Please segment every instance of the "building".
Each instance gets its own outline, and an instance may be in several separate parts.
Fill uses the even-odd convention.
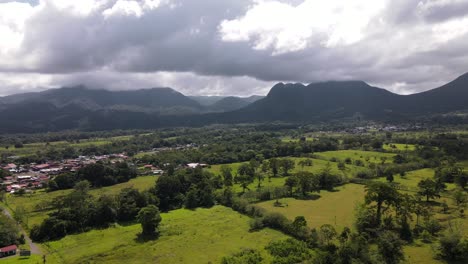
[[[15,245],[11,245],[6,247],[0,248],[0,257],[5,257],[9,256],[16,255],[17,250],[17,246]]]
[[[198,167],[203,167],[201,168],[206,167],[207,167],[207,164],[199,163],[189,163],[188,162],[187,167],[190,168],[194,169]]]

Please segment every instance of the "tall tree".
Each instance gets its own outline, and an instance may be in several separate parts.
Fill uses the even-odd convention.
[[[150,206],[144,207],[138,212],[137,219],[140,224],[141,224],[142,228],[142,235],[146,237],[153,237],[157,235],[158,233],[158,227],[162,219],[160,215],[159,211],[157,207],[153,205],[148,205]]]
[[[387,205],[387,208],[392,205],[396,205],[398,203],[399,195],[398,191],[394,187],[387,183],[377,182],[372,182],[366,186],[366,191],[365,200],[366,204],[370,204],[374,202],[376,203],[376,214],[375,218],[376,222],[375,225],[380,225],[382,216],[382,212],[385,210],[384,205]]]
[[[418,185],[419,189],[418,193],[421,195],[426,197],[426,202],[429,202],[430,199],[437,198],[435,197],[440,198],[440,191],[441,193],[443,187],[435,181],[431,179],[427,178],[429,179],[424,179],[419,182]]]

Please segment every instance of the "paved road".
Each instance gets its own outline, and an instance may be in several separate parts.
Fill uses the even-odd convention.
[[[31,254],[41,254],[41,251],[39,247],[34,243],[32,241],[25,230],[23,229],[21,225],[18,226],[21,228],[21,231],[24,235],[26,242],[29,244],[30,248]],[[6,209],[3,209],[3,213],[7,216],[12,219],[14,219],[10,212]]]

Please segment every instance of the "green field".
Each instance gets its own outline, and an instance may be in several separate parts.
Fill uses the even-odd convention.
[[[249,232],[249,224],[250,218],[223,206],[216,206],[210,209],[203,209],[191,210],[181,209],[162,214],[163,220],[160,227],[161,235],[156,241],[140,242],[135,239],[141,228],[139,224],[124,226],[118,226],[102,230],[94,230],[86,233],[75,235],[70,235],[58,241],[49,242],[44,245],[51,253],[47,257],[47,263],[163,263],[219,263],[222,257],[239,251],[243,248],[249,248],[258,249],[267,260],[269,257],[264,248],[270,241],[284,239],[288,237],[277,231],[269,229],[264,229],[258,232]]]
[[[25,196],[8,195],[7,199],[9,210],[14,211],[18,206],[22,206],[25,210],[27,214],[26,225],[29,228],[36,224],[40,224],[47,216],[50,211],[36,210],[36,208],[42,204],[48,204],[55,198],[65,195],[71,192],[71,190],[62,190],[51,192],[47,192],[44,190],[40,190],[34,193],[23,195]],[[97,189],[91,189],[90,194],[97,196],[105,194],[114,195],[118,193],[124,188],[133,187],[140,190],[144,190],[154,186],[156,180],[156,176],[141,176],[124,183]]]
[[[383,147],[384,150],[394,152],[395,152],[414,151],[416,148],[416,146],[412,144],[403,144],[395,143],[391,143],[389,144],[384,144]],[[395,148],[391,147],[392,144]]]
[[[411,190],[417,190],[418,188],[418,184],[421,180],[429,178],[433,178],[435,173],[434,169],[428,168],[424,168],[426,169],[423,169],[412,171],[407,172],[405,176],[401,177],[400,175],[394,175],[394,182],[402,185],[407,187]],[[452,183],[446,183],[447,189],[448,190],[452,190],[456,188],[456,185]],[[375,180],[378,181],[385,182],[388,181],[384,178],[379,178]]]
[[[297,216],[304,216],[306,219],[309,227],[313,228],[317,228],[324,224],[329,224],[336,225],[337,230],[341,230],[344,226],[353,227],[354,211],[357,203],[363,202],[364,192],[364,186],[356,184],[347,184],[347,185],[336,188],[338,190],[333,192],[323,191],[319,193],[320,197],[316,200],[299,200],[292,198],[288,198],[280,199],[280,202],[284,204],[284,207],[274,207],[274,201],[269,201],[258,203],[257,205],[269,211],[278,212],[283,214],[287,217],[292,220]]]
[[[282,137],[281,140],[283,142],[289,143],[292,142],[299,142],[300,140],[300,138],[293,138],[289,136],[284,136],[286,137]],[[316,139],[315,138],[307,136],[305,139],[306,139],[306,141],[312,142]]]
[[[352,165],[346,165],[346,169],[343,171],[338,170],[336,162],[330,162],[325,160],[317,159],[312,159],[314,165],[302,167],[298,164],[300,160],[304,160],[305,158],[287,157],[290,159],[294,160],[296,164],[295,168],[289,173],[292,174],[302,171],[302,170],[314,173],[318,173],[325,168],[329,163],[332,173],[333,173],[350,177],[351,176],[360,170],[362,170],[365,168]],[[270,182],[266,177],[262,182],[262,187],[275,187],[284,186],[285,181],[287,177],[282,177],[274,178],[272,177]],[[221,165],[212,165],[206,169],[216,175],[221,174]],[[233,163],[229,164],[224,164],[231,167],[233,176],[237,174],[237,170],[242,163]],[[249,185],[249,189],[253,190],[257,189],[258,182],[255,178],[255,181]],[[239,184],[235,184],[233,189],[237,192],[241,192],[242,188]]]
[[[45,151],[50,148],[62,149],[66,147],[80,148],[84,148],[92,146],[100,146],[110,144],[117,141],[123,141],[131,139],[134,136],[116,136],[118,137],[102,138],[86,139],[80,140],[77,144],[76,142],[58,141],[46,143],[45,142],[37,143],[24,144],[22,148],[15,148],[14,145],[9,146],[8,149],[4,148],[0,148],[0,154],[7,153],[11,155],[20,156],[27,156],[35,154],[40,151]]]
[[[0,259],[0,263],[5,264],[42,264],[43,262],[42,256],[40,255],[32,255],[29,257],[18,257],[20,256],[15,257],[11,257],[4,259]]]
[[[378,152],[373,151],[351,150],[339,150],[337,151],[333,151],[321,152],[315,153],[315,156],[319,158],[329,160],[333,158],[343,161],[347,158],[351,158],[353,162],[358,159],[365,163],[382,163],[382,158],[386,158],[385,163],[389,163],[392,162],[392,157],[397,154]],[[366,158],[369,158],[368,162],[366,162]]]

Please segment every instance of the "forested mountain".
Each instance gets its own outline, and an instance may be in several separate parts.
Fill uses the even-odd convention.
[[[242,97],[238,97],[230,96],[224,98],[209,106],[208,107],[210,111],[215,112],[224,112],[236,110],[240,109],[247,106],[252,103],[264,97],[259,96],[253,96],[244,98]]]
[[[93,90],[82,87],[55,89],[43,92],[9,96],[0,98],[0,133],[33,132],[55,131],[66,129],[103,130],[111,129],[146,128],[154,128],[172,126],[188,126],[218,123],[261,122],[279,121],[292,122],[312,122],[342,119],[391,121],[397,122],[468,110],[468,73],[443,86],[429,91],[411,95],[399,95],[367,84],[361,81],[334,81],[310,84],[306,86],[301,84],[286,84],[280,83],[274,86],[266,97],[256,101],[257,97],[247,98],[225,97],[207,107],[169,88],[164,88],[115,92],[103,90]],[[249,100],[255,101],[249,104]]]
[[[197,102],[170,88],[162,88],[144,89],[132,91],[111,91],[105,90],[89,89],[83,86],[47,90],[43,92],[22,94],[3,97],[4,108],[10,105],[15,104],[26,105],[32,103],[42,103],[49,104],[58,108],[65,108],[72,105],[88,110],[119,109],[125,109],[131,111],[140,111],[164,113],[174,114],[175,113],[188,113],[201,111],[202,106]]]

